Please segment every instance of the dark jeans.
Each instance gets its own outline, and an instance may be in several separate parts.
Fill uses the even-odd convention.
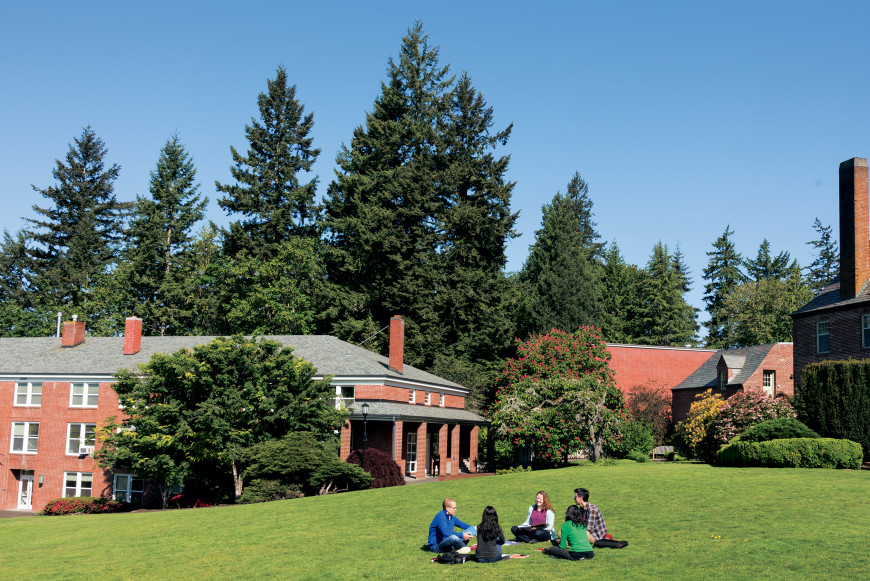
[[[576,552],[558,547],[553,547],[544,550],[544,552],[552,557],[573,560],[593,559],[594,554],[592,551]]]
[[[527,543],[533,540],[541,542],[550,540],[551,536],[549,531],[541,528],[537,528],[534,530],[525,529],[520,529],[519,526],[512,526],[511,530],[516,539],[520,542]]]

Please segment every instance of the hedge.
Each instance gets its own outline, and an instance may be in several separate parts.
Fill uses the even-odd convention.
[[[824,437],[849,439],[860,443],[865,451],[870,452],[870,360],[848,360],[846,361],[824,361],[810,364],[803,368],[801,384],[796,387],[796,404],[799,419],[812,429]]]
[[[856,469],[860,468],[863,456],[861,444],[849,440],[825,438],[793,438],[756,442],[737,441],[723,447],[717,454],[718,463],[727,466],[805,467],[806,468],[841,468]]]
[[[107,513],[122,512],[130,509],[130,505],[117,501],[109,499],[97,497],[68,497],[52,500],[47,503],[41,514],[46,515],[94,514]]]

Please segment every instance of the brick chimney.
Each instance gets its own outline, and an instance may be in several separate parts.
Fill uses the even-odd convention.
[[[77,315],[73,315],[73,320],[64,322],[62,332],[62,339],[61,346],[65,348],[71,348],[77,346],[85,341],[85,323],[77,320]]]
[[[141,348],[141,341],[142,321],[139,317],[127,317],[125,321],[124,346],[123,351],[124,355],[132,355],[138,353]]]
[[[403,373],[404,332],[404,320],[402,316],[396,315],[391,318],[390,323],[390,337],[389,360],[389,368],[399,373]]]
[[[841,163],[839,167],[840,231],[840,300],[855,298],[870,275],[870,213],[867,208],[870,204],[868,185],[868,160],[864,158],[853,158]]]

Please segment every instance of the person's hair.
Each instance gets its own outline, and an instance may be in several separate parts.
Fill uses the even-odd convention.
[[[486,506],[483,512],[481,522],[477,528],[477,532],[479,541],[484,541],[488,542],[499,538],[503,533],[498,521],[498,516],[496,510],[491,506]]]
[[[447,508],[447,503],[450,502],[454,504],[455,504],[455,500],[454,500],[451,498],[445,498],[443,502],[442,503],[442,508],[445,509]]]
[[[548,511],[552,511],[554,510],[546,492],[542,490],[536,493],[536,498],[538,494],[543,496],[543,501],[542,506],[543,510]]]
[[[589,491],[587,489],[583,488],[576,488],[574,492],[578,496],[582,498],[584,502],[588,502],[589,495]]]
[[[565,518],[566,522],[570,520],[575,526],[579,526],[586,527],[588,520],[588,512],[575,505],[571,505],[566,511]]]

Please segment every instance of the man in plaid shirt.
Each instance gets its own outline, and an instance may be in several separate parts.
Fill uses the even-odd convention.
[[[622,548],[628,544],[627,541],[615,541],[612,536],[608,534],[604,518],[597,506],[588,502],[589,492],[586,488],[577,488],[575,491],[575,503],[580,506],[583,510],[588,511],[587,534],[590,543],[595,547]]]

